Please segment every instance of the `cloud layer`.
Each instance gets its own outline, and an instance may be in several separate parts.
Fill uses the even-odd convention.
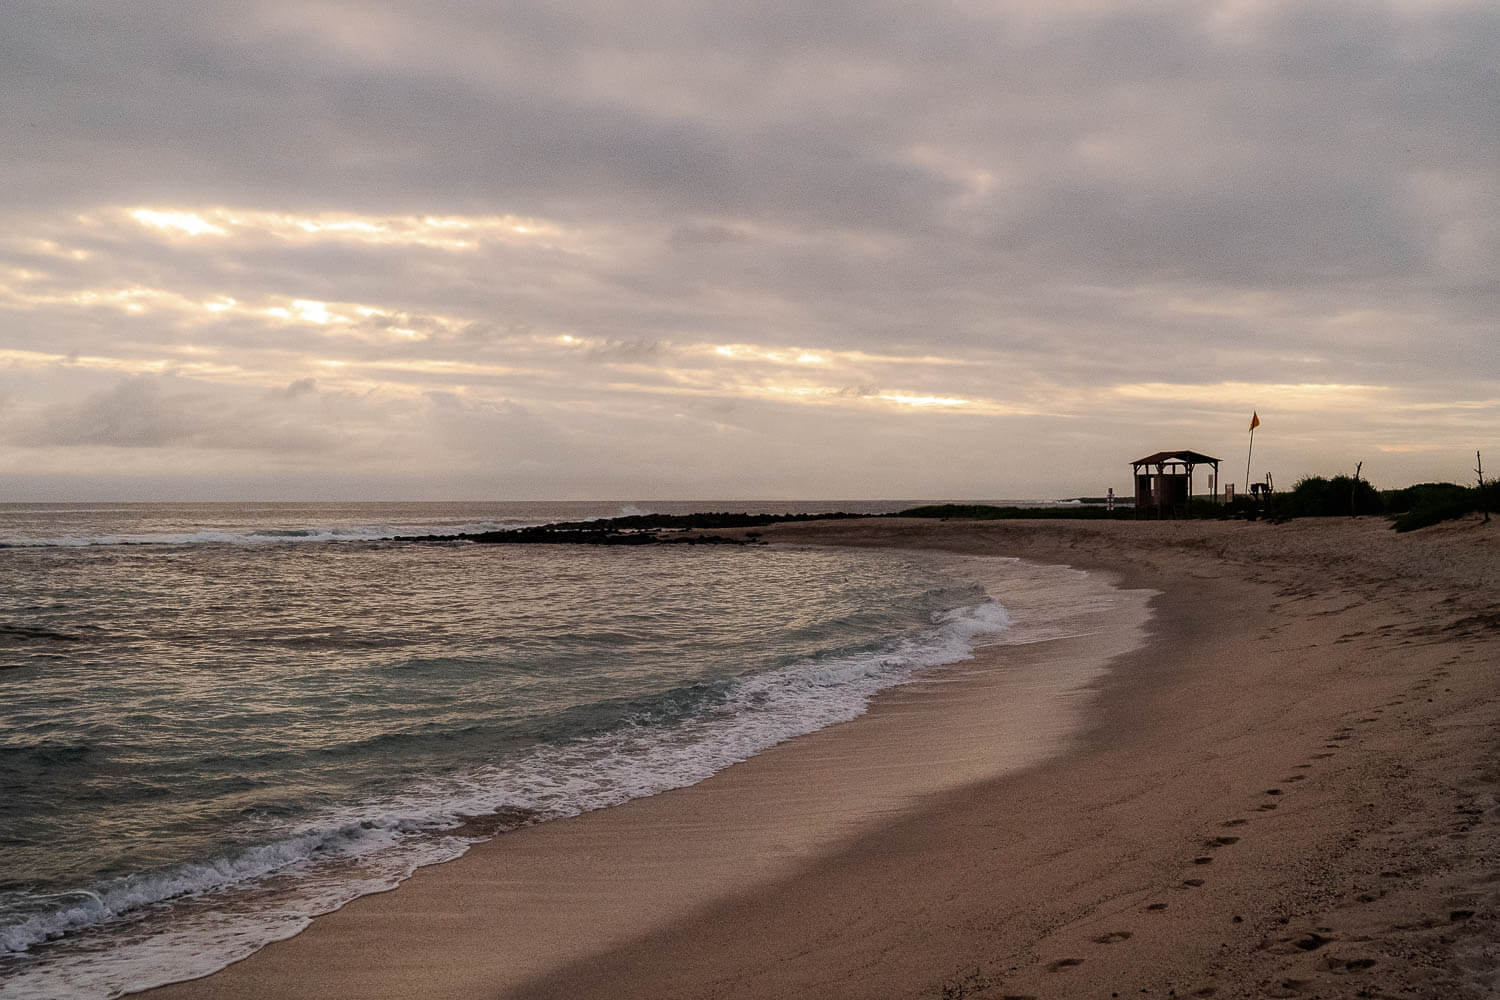
[[[485,497],[853,496],[974,497],[1073,495],[1127,485],[1129,458],[1165,447],[1238,455],[1251,409],[1262,413],[1255,476],[1337,472],[1361,460],[1380,485],[1463,476],[1474,448],[1495,447],[1500,418],[1500,115],[1493,100],[1500,55],[1500,10],[1485,2],[976,4],[432,3],[21,3],[0,14],[0,152],[8,168],[0,206],[0,462],[18,495]]]

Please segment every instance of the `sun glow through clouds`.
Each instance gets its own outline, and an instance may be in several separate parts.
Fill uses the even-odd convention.
[[[328,241],[387,247],[421,247],[451,251],[473,251],[486,244],[527,244],[581,250],[584,242],[581,234],[544,220],[506,215],[466,216],[386,216],[328,212],[306,215],[217,207],[192,209],[175,207],[138,207],[125,210],[125,215],[142,227],[169,235],[232,237],[241,240],[269,240],[287,243]],[[80,221],[97,226],[100,219],[84,215]]]
[[[879,393],[874,398],[890,401],[904,406],[919,407],[954,407],[967,406],[971,404],[970,400],[948,397],[913,395],[898,393]]]
[[[351,321],[346,317],[330,312],[327,303],[309,300],[294,300],[292,310],[297,318],[320,325],[338,322],[343,324]]]
[[[199,214],[187,211],[161,210],[138,208],[129,212],[130,216],[142,225],[152,228],[164,230],[174,230],[193,236],[209,234],[216,235],[225,235],[227,231],[223,228],[207,221]]]

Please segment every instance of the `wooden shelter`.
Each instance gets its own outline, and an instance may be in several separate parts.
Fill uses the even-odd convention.
[[[1186,514],[1188,504],[1193,494],[1193,471],[1195,466],[1208,465],[1212,467],[1215,486],[1217,485],[1219,459],[1189,450],[1159,452],[1131,462],[1134,471],[1136,506],[1137,512],[1152,512],[1158,517]]]

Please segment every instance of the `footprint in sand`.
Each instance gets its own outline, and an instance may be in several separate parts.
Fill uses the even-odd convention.
[[[1133,936],[1132,932],[1127,930],[1119,930],[1105,933],[1092,939],[1096,944],[1107,945],[1122,941],[1127,940]]]
[[[1156,902],[1147,905],[1145,909],[1149,911],[1161,911],[1166,909],[1168,904],[1161,902]]]
[[[1277,804],[1273,803],[1264,803],[1258,806],[1258,811],[1269,811],[1277,808]]]
[[[1208,856],[1202,856],[1193,859],[1193,863],[1196,865],[1205,865],[1213,863],[1213,858]]]
[[[1210,849],[1216,849],[1222,847],[1229,846],[1239,842],[1240,838],[1233,836],[1221,836],[1210,839],[1204,842],[1204,846]]]
[[[1278,796],[1283,794],[1283,790],[1279,788],[1271,788],[1273,789],[1268,789],[1263,793],[1269,796]]]
[[[1315,932],[1311,932],[1292,942],[1299,950],[1310,951],[1316,950],[1331,942],[1333,939]]]
[[[1185,879],[1182,884],[1186,887],[1196,888],[1205,885],[1205,879],[1195,878],[1191,878],[1189,879]]]
[[[1047,967],[1048,971],[1054,973],[1061,971],[1063,969],[1076,966],[1083,964],[1083,959],[1073,958],[1064,958],[1052,962]]]

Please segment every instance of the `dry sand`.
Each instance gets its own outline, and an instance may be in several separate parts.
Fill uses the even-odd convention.
[[[982,660],[936,681],[890,692],[864,718],[793,741],[689,789],[502,836],[455,862],[422,871],[395,892],[362,899],[213,977],[152,992],[151,997],[1039,997],[1490,997],[1500,982],[1500,695],[1492,672],[1500,665],[1500,525],[1462,521],[1398,537],[1377,519],[1270,524],[868,521],[790,525],[763,532],[773,542],[901,546],[1012,556],[1110,573],[1129,590],[1093,634],[1005,652],[1060,669],[1111,656],[1111,670],[1075,706],[1085,717],[1083,737],[1048,759],[974,734],[1005,731],[983,719],[1023,696]],[[1140,589],[1155,590],[1148,641],[1139,644]]]

